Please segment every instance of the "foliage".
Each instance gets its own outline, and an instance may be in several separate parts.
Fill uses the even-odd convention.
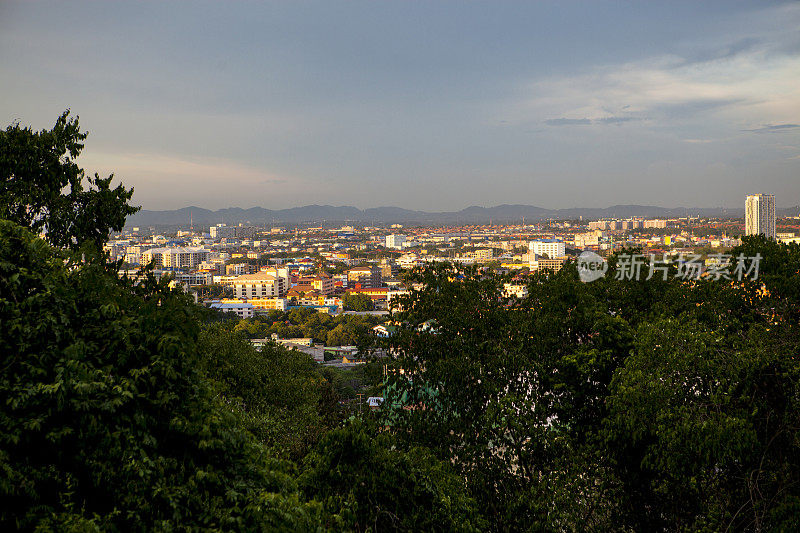
[[[800,496],[799,369],[797,363],[800,248],[749,237],[731,254],[763,255],[759,280],[684,281],[674,277],[633,280],[614,279],[617,257],[611,257],[609,275],[592,283],[582,284],[572,263],[557,272],[530,276],[527,297],[510,302],[500,296],[506,278],[477,269],[439,265],[410,273],[408,281],[424,289],[411,291],[394,318],[402,327],[386,344],[397,357],[388,373],[384,418],[404,447],[424,446],[460,471],[493,530],[541,529],[558,530],[796,529]],[[435,319],[434,329],[421,327]]]
[[[419,446],[406,451],[398,448],[389,433],[376,433],[376,428],[360,421],[355,421],[345,427],[330,431],[305,461],[305,469],[298,480],[307,496],[322,501],[325,509],[326,525],[332,530],[355,531],[479,531],[483,525],[474,501],[466,494],[463,482],[455,473],[447,462],[437,460],[430,452]]]
[[[317,508],[301,502],[285,465],[269,457],[217,402],[197,369],[197,308],[183,296],[150,279],[135,287],[111,277],[99,264],[75,265],[26,230],[10,222],[0,221],[0,352],[4,355],[0,368],[0,527],[4,530],[31,529],[97,529],[106,530],[200,528],[251,529],[311,529]]]
[[[372,299],[368,295],[361,293],[346,293],[343,299],[343,306],[345,310],[358,311],[370,311],[374,309],[374,305]]]
[[[48,241],[58,247],[77,249],[90,242],[98,251],[111,232],[121,230],[128,215],[135,213],[139,209],[128,205],[134,189],[126,189],[121,185],[111,189],[112,175],[106,178],[87,176],[76,162],[87,134],[79,129],[78,118],[70,119],[66,110],[58,119],[52,129],[35,132],[16,123],[0,132],[0,219],[7,219],[30,228],[36,233],[46,233]]]
[[[213,324],[206,327],[200,336],[201,369],[224,404],[235,413],[245,428],[252,433],[278,457],[297,459],[303,456],[336,419],[337,405],[331,386],[317,371],[313,359],[301,352],[288,350],[278,345],[268,344],[259,351],[242,335],[228,330],[221,324]]]
[[[737,530],[796,529],[796,519],[785,515],[788,510],[797,510],[800,500],[796,485],[800,471],[797,436],[800,425],[800,412],[797,395],[800,375],[791,350],[786,352],[787,327],[752,328],[742,337],[728,337],[695,321],[665,318],[639,327],[636,349],[612,382],[605,438],[624,481],[631,525],[638,529],[733,529]]]
[[[194,289],[197,293],[200,300],[211,299],[232,298],[234,296],[232,287],[219,284],[208,285],[200,286]]]
[[[281,338],[312,338],[315,342],[324,344],[328,346],[360,346],[369,344],[372,339],[372,328],[383,320],[378,317],[363,315],[351,315],[345,314],[334,317],[325,313],[321,313],[309,308],[297,308],[286,312],[272,311],[266,316],[262,315],[240,321],[235,325],[235,330],[252,339],[257,338],[270,338],[272,334],[277,334]]]

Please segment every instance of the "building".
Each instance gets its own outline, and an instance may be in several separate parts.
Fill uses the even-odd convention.
[[[273,275],[277,279],[279,287],[279,295],[282,296],[287,293],[291,285],[291,275],[289,267],[280,266],[275,267],[262,267],[260,272]]]
[[[397,234],[386,235],[385,244],[386,248],[398,249],[402,249],[404,244],[406,241],[406,236]]]
[[[382,281],[381,269],[377,266],[373,265],[374,266],[365,266],[353,268],[348,271],[348,287],[354,287],[359,283],[361,288],[377,288],[381,287]]]
[[[255,309],[262,310],[274,310],[285,311],[288,307],[289,304],[287,298],[256,298],[254,299],[248,299],[248,303],[252,304]]]
[[[566,254],[564,242],[554,239],[544,239],[540,240],[529,241],[529,250],[537,256],[546,256],[550,258],[562,257]]]
[[[209,307],[213,309],[217,309],[224,312],[233,312],[242,319],[254,317],[254,308],[252,304],[243,302],[239,303],[228,303],[214,302]]]
[[[253,238],[256,234],[258,228],[240,225],[236,226],[228,226],[224,224],[219,224],[211,227],[209,232],[212,239],[231,239],[238,238],[236,239]]]
[[[213,273],[209,272],[198,272],[200,271],[191,273],[178,272],[174,274],[174,280],[181,285],[197,286],[213,284]]]
[[[621,222],[621,229],[626,230],[641,229],[643,226],[643,222],[640,220],[630,219]]]
[[[271,298],[282,296],[281,289],[281,283],[275,275],[262,271],[256,273],[239,276],[233,281],[234,295],[236,299]]]
[[[201,263],[208,259],[209,251],[206,249],[198,247],[177,247],[175,248],[154,248],[144,251],[141,255],[141,264],[145,265],[153,263],[155,268],[170,268],[174,269],[183,268],[195,268]]]
[[[776,224],[775,201],[774,195],[762,194],[755,194],[746,197],[745,208],[745,235],[758,235],[762,234],[769,238],[776,239]]]
[[[406,254],[401,257],[396,261],[401,268],[410,269],[423,263],[418,255],[414,253]]]
[[[584,233],[575,234],[573,241],[576,248],[584,248],[590,246],[599,246],[599,240],[602,234],[602,232],[598,230],[595,230]]]
[[[231,276],[239,276],[256,273],[257,267],[254,265],[249,263],[243,262],[245,263],[235,263],[229,264],[225,266],[225,274]]]
[[[651,228],[662,229],[667,227],[667,221],[660,219],[655,219],[649,220],[644,221],[644,228],[646,229]]]
[[[228,226],[224,224],[218,224],[215,226],[211,226],[209,232],[212,239],[235,238],[235,226]]]
[[[299,291],[306,292],[314,290],[323,295],[327,295],[333,292],[335,288],[335,283],[334,279],[326,275],[318,275],[314,276],[302,277],[298,279],[297,284],[293,287]]]
[[[394,262],[382,259],[380,265],[382,280],[390,279],[397,275],[400,270],[400,266]]]
[[[558,272],[562,268],[563,264],[567,261],[568,257],[567,256],[563,256],[550,259],[540,259],[536,262],[535,269],[533,263],[530,264],[532,269],[541,271],[544,270],[551,270],[554,272]]]
[[[465,257],[480,260],[489,260],[493,258],[493,248],[479,248],[465,255]]]
[[[588,224],[588,229],[591,230],[604,230],[609,229],[606,221],[593,221]]]
[[[506,283],[505,282],[502,295],[507,298],[526,298],[528,295],[528,289],[526,285],[518,284]]]

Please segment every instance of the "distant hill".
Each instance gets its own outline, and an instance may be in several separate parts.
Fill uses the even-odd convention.
[[[312,205],[278,210],[271,210],[259,207],[245,209],[232,207],[213,211],[194,206],[165,211],[143,210],[128,218],[126,226],[169,226],[188,225],[190,217],[196,226],[208,226],[220,223],[233,224],[241,223],[259,225],[293,223],[336,222],[438,224],[451,223],[477,223],[521,221],[524,217],[526,221],[538,221],[548,219],[588,219],[642,217],[681,217],[689,215],[707,217],[732,218],[743,218],[744,208],[708,208],[688,207],[666,208],[657,206],[617,205],[605,208],[584,208],[550,209],[528,205],[504,205],[490,207],[471,206],[456,212],[424,212],[389,206],[361,209],[351,206]],[[800,205],[794,207],[777,209],[778,216],[794,216],[800,213]]]

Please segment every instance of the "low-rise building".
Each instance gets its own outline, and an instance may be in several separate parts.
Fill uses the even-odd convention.
[[[302,277],[297,280],[297,284],[292,288],[305,292],[314,290],[323,295],[327,295],[333,292],[335,288],[335,280],[329,276],[322,274],[315,276]]]
[[[281,291],[281,283],[275,275],[260,271],[255,273],[238,276],[233,282],[234,294],[237,299],[270,298],[282,296]]]
[[[503,296],[507,298],[515,297],[516,298],[526,298],[528,295],[528,289],[526,285],[518,284],[504,283]]]
[[[352,268],[348,272],[348,287],[353,287],[359,283],[361,288],[377,288],[381,286],[381,270],[376,265]]]
[[[213,309],[217,309],[224,312],[231,312],[243,319],[248,318],[252,318],[254,315],[254,305],[245,302],[233,303],[214,302],[209,307]]]

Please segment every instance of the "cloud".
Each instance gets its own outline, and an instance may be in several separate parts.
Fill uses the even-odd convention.
[[[594,123],[605,124],[620,124],[628,122],[643,120],[636,117],[621,117],[611,116],[607,117],[600,118],[594,121]]]
[[[683,139],[682,141],[686,143],[695,144],[706,144],[714,142],[714,139]]]
[[[582,118],[578,119],[564,118],[549,119],[544,121],[545,124],[549,126],[560,126],[583,125],[588,125],[597,124],[601,125],[620,124],[628,122],[641,120],[640,118],[634,117],[619,117],[611,116],[596,119]]]
[[[114,172],[117,179],[128,186],[135,184],[135,201],[149,208],[163,208],[179,202],[190,203],[194,202],[215,208],[231,205],[257,205],[266,202],[278,202],[293,195],[307,194],[309,190],[320,193],[322,197],[330,192],[330,187],[323,183],[315,182],[296,176],[277,175],[262,168],[247,165],[233,159],[213,157],[193,157],[176,154],[140,153],[113,153],[89,151],[83,153],[80,162],[87,171],[98,171],[102,176]]]
[[[800,128],[800,124],[792,124],[789,123],[785,124],[774,124],[776,125],[768,124],[762,127],[753,129],[745,129],[741,131],[744,131],[756,133],[766,133],[783,132],[789,130]]]
[[[546,125],[551,126],[558,126],[581,125],[589,125],[593,122],[587,118],[574,119],[566,118],[557,118],[555,119],[550,119],[544,121]]]
[[[514,116],[517,123],[526,124],[537,122],[552,126],[622,123],[637,120],[656,126],[686,125],[693,122],[704,127],[716,124],[726,129],[736,130],[747,124],[769,121],[778,122],[797,117],[800,94],[800,55],[775,52],[786,38],[778,36],[771,42],[767,34],[740,40],[707,52],[658,55],[627,63],[599,65],[573,74],[534,80],[520,88],[521,97],[507,102],[501,113],[503,117]]]
[[[689,53],[680,62],[676,63],[676,67],[681,67],[730,59],[740,55],[754,51],[758,47],[763,45],[762,39],[751,37],[747,37],[737,41],[719,46],[697,50]]]

